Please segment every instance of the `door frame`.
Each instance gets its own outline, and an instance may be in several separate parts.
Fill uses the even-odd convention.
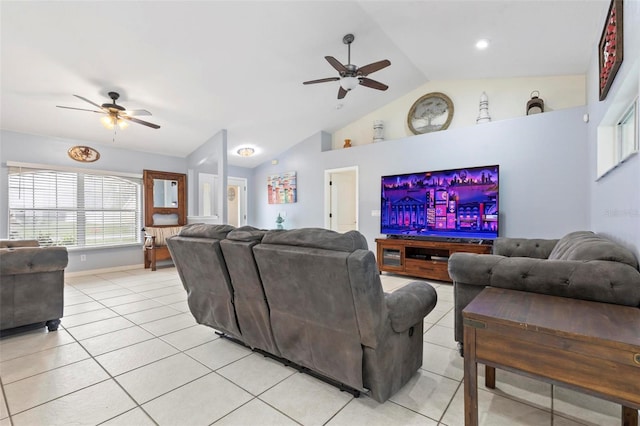
[[[240,219],[239,226],[245,226],[247,223],[247,212],[248,208],[247,203],[247,194],[248,190],[247,185],[247,178],[242,178],[227,176],[227,190],[229,185],[236,185],[240,187],[240,194],[238,194],[239,201],[239,209]]]
[[[324,172],[324,227],[327,229],[331,229],[331,223],[329,215],[331,214],[331,190],[330,183],[332,174],[337,173],[355,171],[355,209],[356,223],[355,230],[359,230],[359,170],[358,166],[349,166],[345,167],[332,169],[326,169]]]

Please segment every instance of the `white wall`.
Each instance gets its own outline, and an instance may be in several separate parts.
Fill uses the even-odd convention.
[[[360,145],[371,143],[373,136],[373,120],[383,120],[385,127],[385,140],[391,140],[414,136],[407,124],[407,114],[413,103],[422,96],[431,92],[441,92],[450,97],[454,105],[454,115],[449,129],[470,126],[475,126],[479,111],[479,99],[483,91],[487,93],[489,100],[489,111],[492,121],[496,121],[525,116],[525,107],[532,91],[538,90],[545,103],[545,111],[560,110],[585,105],[585,75],[572,75],[570,76],[538,77],[502,79],[432,81],[421,86],[389,104],[334,132],[332,144],[334,149],[342,148],[345,138],[352,139],[352,145]],[[369,90],[359,87],[355,90]],[[358,96],[355,92],[351,96]],[[349,103],[347,96],[345,103]]]
[[[222,176],[222,178],[217,180],[217,187],[215,191],[216,199],[214,204],[217,211],[212,212],[217,218],[214,223],[226,223],[227,209],[226,202],[227,172],[227,131],[223,129],[215,134],[190,154],[187,156],[188,178],[188,202],[189,208],[188,212],[189,220],[201,221],[203,218],[198,217],[200,209],[200,189],[199,174],[203,173]]]
[[[624,1],[623,5],[624,29],[624,59],[605,101],[599,101],[598,80],[598,59],[597,46],[594,46],[592,59],[587,76],[588,111],[590,118],[587,135],[589,155],[590,215],[590,227],[593,231],[602,233],[633,250],[640,260],[640,155],[635,155],[601,179],[596,182],[596,168],[597,127],[609,108],[623,96],[621,89],[624,84],[635,84],[635,97],[640,93],[640,24],[640,1]]]
[[[0,134],[0,238],[8,238],[8,176],[7,161],[11,161],[93,169],[142,174],[143,169],[147,169],[181,173],[186,173],[186,160],[182,158],[125,150],[108,145],[102,145],[84,141],[63,139],[17,133],[3,130]],[[72,249],[69,253],[69,265],[65,271],[73,272],[131,265],[143,265],[142,244],[138,246],[100,249]],[[68,157],[67,150],[74,145],[88,145],[100,151],[101,159],[94,163],[78,163]],[[86,261],[80,262],[81,254],[86,255]]]
[[[371,248],[375,247],[374,239],[379,236],[379,217],[372,217],[372,210],[380,210],[380,178],[384,175],[496,164],[500,164],[500,235],[514,237],[557,238],[571,231],[589,229],[589,216],[588,151],[585,143],[587,126],[582,119],[586,107],[579,107],[537,115],[494,122],[344,149],[321,152],[322,139],[330,136],[325,133],[319,133],[298,144],[280,157],[278,166],[264,164],[255,169],[253,182],[255,202],[252,225],[267,228],[274,228],[277,211],[287,210],[286,228],[324,226],[324,170],[358,165],[359,169],[359,229],[366,237]],[[289,205],[268,205],[266,194],[266,178],[268,174],[295,170],[298,174],[298,203]]]

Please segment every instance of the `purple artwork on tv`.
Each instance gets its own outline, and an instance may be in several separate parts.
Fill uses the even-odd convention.
[[[495,239],[498,235],[498,223],[499,165],[476,167],[387,176],[382,177],[381,208],[381,234],[419,237],[431,237],[481,239]]]

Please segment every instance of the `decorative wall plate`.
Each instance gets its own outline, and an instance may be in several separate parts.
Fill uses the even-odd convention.
[[[84,146],[74,146],[68,150],[69,157],[76,161],[83,162],[93,162],[97,161],[100,157],[100,153],[96,150],[90,147]]]
[[[452,101],[447,95],[437,92],[433,92],[420,97],[412,106],[408,114],[407,121],[409,127],[412,132],[417,135],[447,129],[449,126],[453,117],[454,109]]]
[[[227,191],[227,198],[229,202],[233,202],[234,201],[236,197],[236,193],[235,188],[231,187],[229,187]]]

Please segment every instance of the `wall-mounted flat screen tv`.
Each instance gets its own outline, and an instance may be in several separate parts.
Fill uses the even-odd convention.
[[[390,236],[425,238],[437,237],[449,239],[488,240],[498,237],[499,221],[499,165],[464,168],[385,176],[381,177],[381,233]]]

